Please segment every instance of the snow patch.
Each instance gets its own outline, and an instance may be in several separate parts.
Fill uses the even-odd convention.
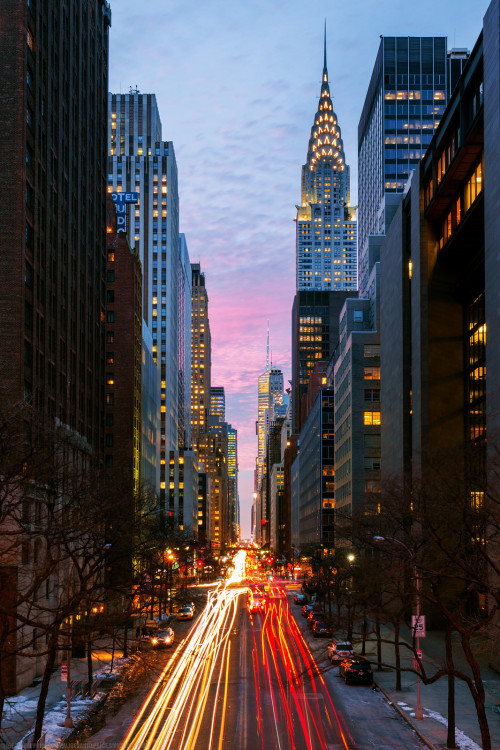
[[[66,700],[61,700],[52,707],[51,711],[45,714],[43,722],[43,731],[46,737],[45,742],[45,750],[57,750],[60,746],[64,739],[68,737],[73,730],[69,728],[64,727],[64,723],[66,716]],[[71,715],[75,724],[87,713],[92,709],[95,704],[93,699],[84,698],[71,702]],[[15,746],[14,750],[22,750],[22,745],[23,739]]]
[[[470,738],[457,728],[456,727],[455,732],[456,743],[460,750],[481,750],[481,747]],[[447,726],[447,719],[438,713],[437,712],[426,709],[429,717],[442,724]]]
[[[460,730],[456,727],[455,732],[455,736],[457,747],[461,750],[481,750],[481,747]],[[437,712],[425,708],[424,718],[430,718],[447,727],[447,719]],[[403,710],[410,712],[410,716],[414,717],[415,715],[414,709],[407,704],[399,701],[397,705]]]

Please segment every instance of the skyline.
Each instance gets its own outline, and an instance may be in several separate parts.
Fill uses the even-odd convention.
[[[461,3],[444,2],[437,8],[426,0],[419,8],[420,19],[412,18],[413,10],[394,0],[381,7],[373,2],[336,9],[335,22],[327,2],[312,2],[306,18],[299,2],[266,4],[259,0],[241,8],[219,0],[196,7],[174,2],[167,10],[160,0],[149,3],[144,13],[130,0],[112,4],[112,24],[110,32],[110,92],[127,93],[130,85],[156,95],[163,128],[163,140],[173,140],[179,171],[180,231],[185,233],[191,261],[200,263],[206,275],[213,345],[212,362],[212,385],[226,388],[226,419],[238,430],[239,484],[242,536],[248,536],[257,441],[256,434],[258,376],[265,371],[267,324],[270,320],[272,364],[284,371],[285,388],[291,376],[291,311],[295,287],[295,206],[300,200],[300,174],[321,87],[324,20],[326,16],[328,69],[333,103],[341,128],[347,162],[351,168],[351,204],[357,204],[357,127],[381,35],[448,35],[448,47],[472,47],[479,32],[487,2],[479,10]]]

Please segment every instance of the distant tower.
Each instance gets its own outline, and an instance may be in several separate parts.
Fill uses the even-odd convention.
[[[357,290],[357,228],[354,208],[349,206],[349,168],[346,164],[339,124],[331,102],[326,59],[326,27],[325,23],[324,62],[322,84],[318,108],[311,131],[306,163],[302,168],[302,190],[301,205],[297,206],[296,229],[296,290]]]

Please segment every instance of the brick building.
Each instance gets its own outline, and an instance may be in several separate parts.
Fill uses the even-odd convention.
[[[81,3],[23,0],[5,0],[2,4],[3,23],[0,30],[0,68],[5,95],[0,112],[0,156],[3,197],[0,207],[0,344],[3,355],[0,366],[0,383],[5,403],[25,405],[73,438],[71,462],[85,471],[102,465],[105,436],[104,423],[106,216],[106,145],[108,58],[108,30],[112,18],[108,2]],[[16,690],[31,682],[44,666],[44,656],[24,660],[22,675],[16,664],[11,683]],[[24,556],[12,560],[10,583],[28,577],[33,560],[29,549]],[[48,583],[43,595],[48,598],[54,588]],[[43,651],[35,636],[31,648]]]

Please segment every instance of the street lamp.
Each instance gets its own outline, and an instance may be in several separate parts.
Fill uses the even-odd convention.
[[[418,628],[420,621],[420,578],[417,566],[415,560],[415,553],[411,551],[405,543],[396,538],[380,536],[373,536],[373,540],[377,542],[393,542],[403,547],[408,554],[409,558],[413,565],[414,575],[416,586],[416,616],[417,628],[414,634],[416,641],[417,656],[420,654],[420,632]],[[423,719],[423,712],[421,704],[421,688],[420,665],[417,671],[417,707],[415,713],[415,719]]]

